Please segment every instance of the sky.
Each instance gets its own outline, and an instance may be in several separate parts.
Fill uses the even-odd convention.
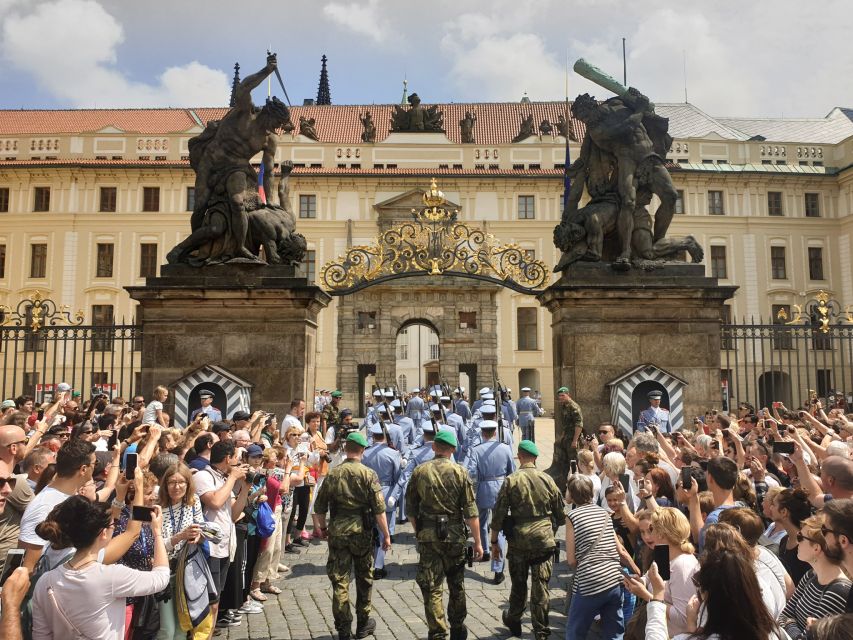
[[[531,100],[561,100],[566,96],[567,65],[582,57],[621,81],[622,77],[622,38],[626,38],[628,82],[657,102],[685,102],[685,76],[688,101],[711,115],[737,117],[822,117],[836,106],[853,106],[853,49],[848,45],[853,28],[853,11],[848,0],[718,0],[714,2],[647,0],[275,0],[0,0],[0,108],[175,107],[227,105],[234,63],[239,62],[244,75],[263,67],[267,47],[278,53],[279,66],[293,105],[316,96],[321,56],[327,54],[333,104],[362,104],[400,102],[403,78],[424,102],[519,101],[526,92]],[[572,72],[568,74],[568,96],[588,92],[601,99],[613,95]],[[267,88],[259,88],[255,99],[262,100]]]

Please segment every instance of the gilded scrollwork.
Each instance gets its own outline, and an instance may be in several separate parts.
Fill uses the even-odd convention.
[[[492,234],[458,221],[458,211],[445,209],[446,200],[434,178],[423,197],[424,209],[412,209],[412,219],[382,233],[373,246],[353,246],[342,256],[324,266],[321,275],[321,284],[331,293],[339,295],[355,291],[377,281],[412,275],[459,275],[500,281],[504,285],[526,293],[533,293],[546,286],[550,271],[544,262],[529,257],[526,251],[516,244],[499,244]]]
[[[68,305],[57,305],[53,300],[43,297],[40,291],[36,290],[29,298],[20,301],[14,309],[6,305],[0,305],[0,326],[7,326],[28,327],[31,331],[36,332],[47,326],[74,326],[83,324],[84,315],[82,310],[76,312],[73,316]]]

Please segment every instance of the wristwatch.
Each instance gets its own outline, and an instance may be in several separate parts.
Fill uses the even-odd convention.
[[[126,506],[126,502],[117,500],[118,499],[113,499],[111,505],[113,508],[122,509]]]

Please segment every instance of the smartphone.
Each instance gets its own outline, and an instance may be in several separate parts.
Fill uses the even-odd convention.
[[[773,453],[786,454],[790,454],[794,453],[795,449],[795,442],[774,442],[772,446]]]
[[[132,512],[131,519],[135,521],[150,522],[152,521],[153,507],[138,506],[134,505],[132,508]]]
[[[307,455],[309,452],[309,444],[306,442],[300,442],[296,448],[296,453],[300,455]]]
[[[657,565],[659,575],[664,581],[669,580],[671,576],[669,556],[669,545],[655,545],[653,556],[654,561]]]
[[[577,474],[578,472],[578,465],[576,460],[571,460],[570,463],[570,473],[573,474]]]
[[[45,413],[44,409],[39,409],[37,412],[37,421],[42,421],[44,417],[44,413]]]
[[[12,549],[7,552],[5,566],[2,576],[0,576],[0,589],[2,587],[14,570],[21,566],[24,558],[24,549]]]
[[[126,457],[125,478],[133,481],[138,460],[138,453],[128,453]]]
[[[111,434],[108,439],[107,446],[108,451],[112,451],[114,447],[118,441],[118,432],[116,429],[112,429]]]
[[[630,480],[628,474],[624,473],[625,474],[620,474],[619,479],[620,483],[622,486],[625,493],[628,494],[629,490]]]
[[[689,467],[686,466],[681,468],[681,476],[682,486],[685,490],[689,490],[692,486],[693,481],[693,477],[691,471]]]
[[[772,403],[772,407],[777,409],[782,407],[782,402],[775,401]]]

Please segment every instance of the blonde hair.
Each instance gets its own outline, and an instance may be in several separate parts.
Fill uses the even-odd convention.
[[[593,470],[593,464],[594,458],[592,452],[588,450],[581,450],[577,452],[577,461],[579,466],[583,466]]]
[[[694,554],[694,547],[689,541],[691,530],[689,521],[680,510],[670,507],[661,507],[654,510],[651,519],[655,534],[666,540],[667,543],[678,546],[683,553],[690,554]]]
[[[161,397],[161,396],[165,397],[168,395],[169,391],[167,387],[160,385],[158,385],[154,390],[153,394],[155,399]]]
[[[784,487],[776,485],[769,487],[765,495],[764,500],[765,502],[770,501],[774,501],[777,496],[780,492],[784,490]]]
[[[269,448],[264,449],[262,456],[265,462],[269,462],[274,456],[278,459],[278,455],[276,450],[271,447],[267,447]]]
[[[626,472],[626,458],[620,453],[615,451],[606,454],[602,460],[602,468],[604,473],[609,476],[617,476]]]

